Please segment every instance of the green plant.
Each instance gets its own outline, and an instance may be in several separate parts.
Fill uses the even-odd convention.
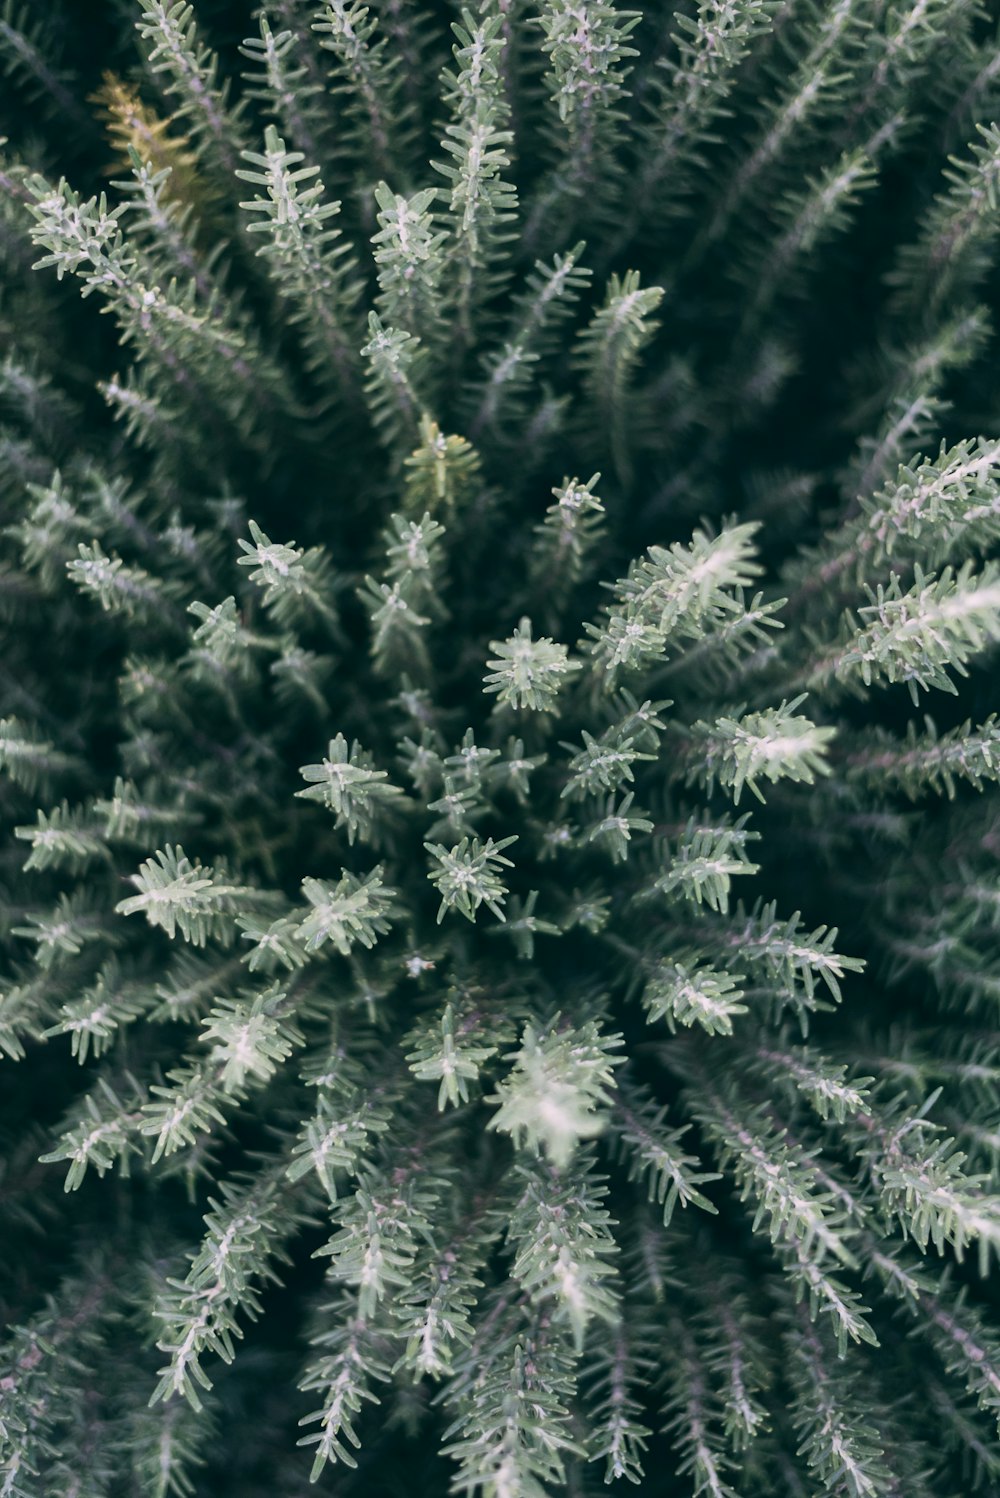
[[[466,8],[355,0],[109,4],[100,18],[6,0],[1,9],[0,498],[2,945],[0,1492],[10,1498],[338,1493],[589,1494],[620,1478],[653,1494],[942,1498],[1000,1487],[1000,1344],[996,1329],[1000,1064],[1000,750],[995,683],[1000,621],[1000,441],[967,432],[998,429],[991,323],[997,292],[1000,42],[973,0],[716,0],[630,12],[596,0],[486,0]]]

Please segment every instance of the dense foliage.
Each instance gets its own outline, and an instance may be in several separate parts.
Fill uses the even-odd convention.
[[[0,0],[0,507],[2,915],[0,1193],[0,1492],[7,1498],[291,1498],[309,1492],[532,1498],[634,1483],[650,1495],[947,1498],[1000,1491],[1000,1352],[992,1271],[1000,1248],[1000,703],[1000,437],[994,322],[1000,284],[1000,36],[978,0],[710,0],[627,11],[600,0],[486,0],[463,7],[398,0],[105,0]]]

